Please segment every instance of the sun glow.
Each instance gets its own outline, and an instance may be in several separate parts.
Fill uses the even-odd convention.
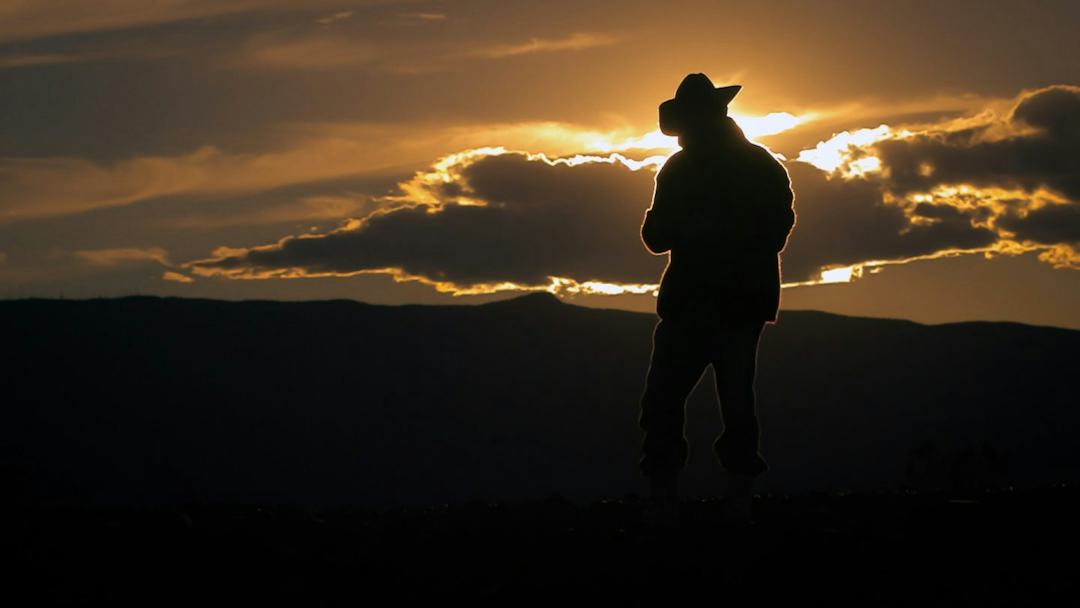
[[[826,283],[851,282],[854,275],[855,276],[861,275],[862,267],[857,265],[821,271],[821,282]]]
[[[551,283],[546,291],[558,295],[568,294],[575,295],[597,295],[650,294],[655,295],[659,288],[658,284],[630,284],[596,281],[589,281],[579,282],[571,278],[557,277],[551,277]]]
[[[488,157],[516,154],[535,162],[572,167],[594,163],[621,165],[632,171],[659,168],[678,147],[678,140],[655,130],[636,137],[605,135],[589,132],[585,151],[570,155],[556,155],[541,151],[531,152],[499,146],[473,148],[443,157],[426,170],[399,184],[399,192],[379,198],[380,208],[363,218],[353,218],[332,233],[360,230],[370,218],[406,207],[422,206],[436,214],[451,205],[487,205],[485,201],[474,196],[464,172],[469,165]],[[651,283],[625,283],[597,280],[580,280],[570,277],[550,276],[545,284],[525,284],[509,281],[474,284],[463,284],[411,274],[398,267],[364,269],[350,272],[323,272],[300,268],[210,267],[211,258],[186,265],[195,276],[221,276],[238,279],[341,277],[369,274],[387,274],[396,282],[419,282],[453,296],[491,294],[503,292],[548,292],[559,296],[588,295],[656,295],[659,286]],[[859,177],[882,170],[881,161],[870,152],[873,144],[884,140],[912,136],[910,131],[893,129],[883,124],[876,128],[842,132],[799,154],[798,160],[847,178]],[[887,265],[975,252],[969,250],[943,252],[899,260],[868,260],[848,265],[823,268],[816,279],[782,284],[784,288],[852,282]],[[774,113],[764,116],[733,116],[749,137],[762,137],[782,132],[813,119],[813,114],[797,116],[787,113]],[[913,193],[897,203],[912,210],[919,203],[950,199],[972,199],[986,194],[967,184],[950,184],[925,192]],[[214,252],[217,259],[242,255],[246,250]],[[1070,257],[1073,252],[1053,252],[1058,257]],[[306,235],[298,238],[318,238],[324,235]],[[980,204],[981,199],[967,204]]]
[[[665,135],[658,130],[654,130],[640,136],[624,138],[619,142],[615,142],[613,135],[598,135],[587,141],[586,146],[588,150],[600,152],[611,152],[631,150],[660,150],[673,151],[679,148],[677,137]]]
[[[679,149],[678,138],[666,135],[656,129],[642,135],[628,137],[614,133],[596,134],[584,141],[589,151],[605,153],[620,152],[631,150],[666,150],[669,154]],[[752,140],[781,133],[818,118],[813,112],[797,116],[787,112],[775,112],[762,116],[756,116],[731,114],[732,119],[737,123],[747,137]]]
[[[819,279],[797,282],[783,283],[781,287],[785,288],[842,283],[849,283],[859,278],[863,275],[864,270],[873,273],[877,272],[878,268],[866,268],[866,264],[861,263],[848,266],[830,268],[820,271]]]
[[[590,163],[619,163],[634,171],[647,167],[659,168],[667,158],[667,155],[659,155],[649,156],[639,160],[632,159],[618,153],[614,153],[604,156],[578,154],[573,156],[552,158],[542,153],[536,153],[522,152],[529,160],[546,162],[550,166],[563,165],[572,167]]]
[[[734,114],[731,115],[747,137],[754,140],[760,137],[765,137],[778,134],[792,129],[815,119],[817,115],[813,113],[796,116],[786,112],[774,112],[763,116],[750,116]]]
[[[847,266],[827,268],[821,271],[818,279],[799,282],[782,283],[782,287],[786,288],[843,283],[850,283],[868,274],[877,274],[886,266],[906,265],[910,263],[979,254],[988,259],[1003,255],[1012,256],[1030,252],[1039,252],[1040,260],[1058,263],[1055,267],[1074,268],[1078,267],[1076,251],[1067,246],[1048,247],[1044,245],[1031,243],[1019,243],[1015,241],[1002,240],[985,247],[966,249],[946,249],[926,254],[894,259],[882,259],[868,260]]]
[[[894,130],[888,125],[882,124],[875,128],[841,132],[834,135],[829,139],[818,143],[814,148],[801,151],[796,160],[810,164],[826,172],[838,174],[846,178],[863,177],[868,174],[881,171],[882,165],[881,160],[867,151],[873,144],[890,139],[903,139],[915,134],[909,130]]]

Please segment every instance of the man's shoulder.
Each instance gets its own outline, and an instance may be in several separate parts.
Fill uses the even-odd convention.
[[[747,140],[741,146],[744,157],[750,159],[771,164],[779,164],[778,160],[768,148],[758,143]]]
[[[687,168],[688,157],[684,151],[680,149],[669,156],[659,168],[656,176],[657,180],[669,180],[677,175],[685,172]]]
[[[767,147],[748,141],[744,147],[743,158],[746,165],[746,169],[757,175],[765,175],[788,178],[787,170],[783,163]]]
[[[687,160],[686,150],[678,149],[669,156],[660,167],[659,171],[662,172],[676,170],[686,164]]]
[[[780,159],[769,149],[763,145],[751,142],[750,145],[753,149],[753,153],[760,162],[769,166],[783,168],[784,166]]]

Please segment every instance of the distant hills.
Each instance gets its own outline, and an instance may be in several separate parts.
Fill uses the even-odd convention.
[[[145,297],[93,300],[21,300],[0,302],[4,357],[0,414],[0,475],[13,501],[34,504],[271,503],[386,506],[539,498],[554,493],[583,501],[644,491],[636,469],[639,452],[638,406],[651,348],[653,315],[570,306],[545,293],[477,306],[378,306],[349,301],[241,302]],[[779,323],[766,329],[759,354],[758,403],[770,471],[762,480],[764,492],[1037,485],[1080,478],[1080,376],[1077,372],[1080,331],[983,321],[930,326],[904,321],[847,317],[811,311],[782,311]],[[719,490],[719,469],[708,447],[722,428],[710,370],[688,403],[687,433],[692,445],[685,495],[708,496]]]

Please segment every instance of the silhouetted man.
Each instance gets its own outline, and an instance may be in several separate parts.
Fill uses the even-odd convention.
[[[712,446],[736,493],[728,500],[741,518],[748,519],[754,478],[769,468],[760,451],[754,385],[758,342],[765,324],[777,321],[780,297],[780,254],[795,222],[793,195],[786,169],[764,148],[748,141],[726,110],[741,86],[715,87],[703,73],[686,75],[674,97],[659,106],[660,131],[678,137],[682,149],[670,157],[656,175],[654,196],[641,228],[641,239],[653,254],[671,253],[658,293],[657,313],[660,318],[654,330],[652,358],[642,399],[639,423],[644,432],[640,470],[650,480],[650,516],[670,525],[678,522],[678,479],[689,454],[684,431],[685,401],[708,365],[713,364],[725,429]]]

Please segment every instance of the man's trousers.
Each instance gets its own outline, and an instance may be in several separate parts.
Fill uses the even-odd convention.
[[[688,446],[684,431],[686,400],[709,364],[713,365],[724,429],[711,447],[721,465],[731,473],[756,476],[769,469],[759,450],[760,431],[756,411],[754,386],[758,343],[765,324],[762,320],[753,322],[690,318],[659,321],[654,330],[652,357],[642,398],[639,425],[644,432],[639,468],[645,476],[658,477],[676,475],[685,465],[688,455]]]

